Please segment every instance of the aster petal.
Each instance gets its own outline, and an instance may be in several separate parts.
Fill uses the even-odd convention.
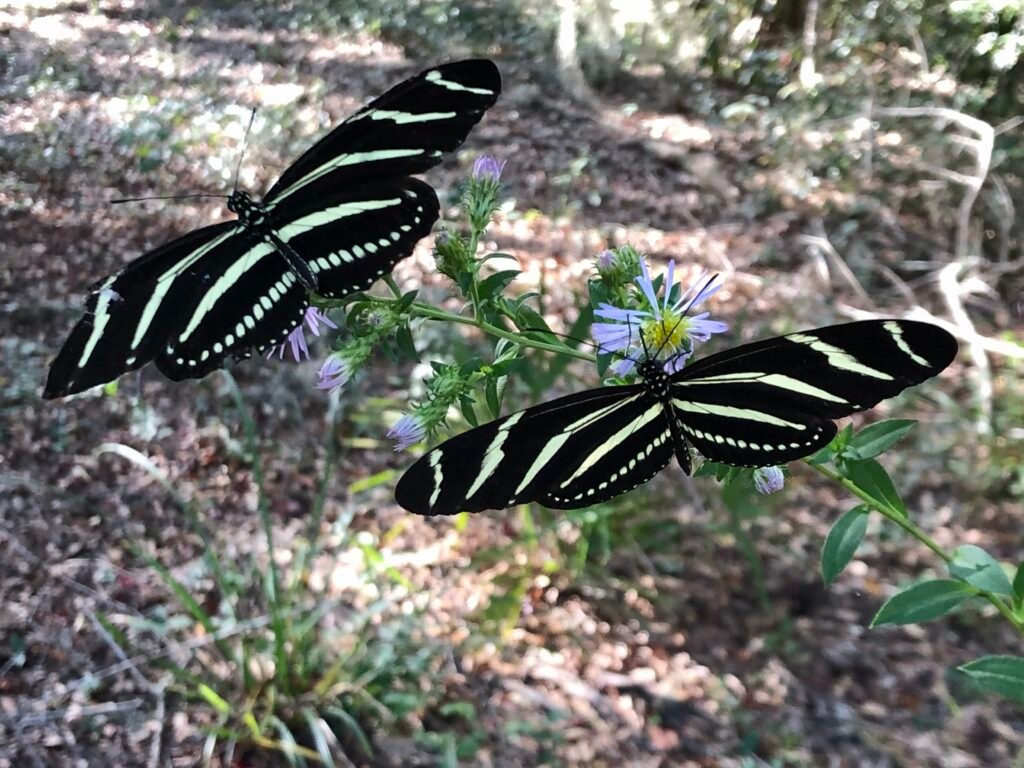
[[[645,296],[651,309],[656,313],[656,316],[660,316],[660,305],[657,298],[646,262],[646,259],[641,258],[640,263],[642,275],[635,278],[635,282],[639,285]]]
[[[727,332],[729,326],[725,322],[707,319],[709,315],[708,311],[690,318],[687,333],[691,339],[699,341],[707,341],[712,334]]]
[[[338,389],[345,385],[351,377],[351,370],[347,361],[342,359],[335,354],[328,357],[322,365],[317,374],[318,380],[316,388],[322,390],[333,390]]]
[[[663,367],[664,371],[669,374],[673,374],[683,369],[687,361],[691,357],[691,353],[683,352],[669,358],[664,364]]]
[[[598,308],[594,310],[595,316],[610,320],[615,320],[621,322],[628,322],[635,321],[638,323],[644,320],[652,318],[652,313],[646,310],[640,310],[620,308],[606,303],[601,303]]]
[[[401,451],[422,440],[425,436],[425,430],[422,423],[418,417],[410,414],[404,414],[392,427],[386,435],[395,441],[395,451]]]
[[[598,352],[610,352],[626,349],[633,344],[633,334],[630,326],[617,323],[594,323],[592,327],[592,335],[598,346]]]
[[[784,475],[782,469],[777,466],[770,466],[756,469],[754,473],[754,483],[758,492],[762,494],[768,494],[776,492],[782,489],[784,484]]]
[[[636,366],[636,361],[629,357],[625,357],[618,360],[610,366],[610,370],[618,376],[625,376],[633,372]]]
[[[670,259],[668,267],[666,279],[664,287],[664,295],[663,312],[669,309],[669,301],[674,284],[674,280],[675,264],[674,259]]]

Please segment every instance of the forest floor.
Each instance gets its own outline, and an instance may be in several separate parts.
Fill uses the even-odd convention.
[[[1018,640],[981,610],[969,609],[927,625],[868,630],[874,611],[901,585],[941,570],[939,561],[916,543],[874,524],[853,563],[831,588],[823,587],[817,565],[823,535],[853,500],[800,466],[767,513],[745,522],[761,563],[760,587],[709,481],[687,479],[673,466],[630,502],[656,549],[623,537],[604,560],[569,569],[564,561],[580,529],[556,523],[528,547],[519,515],[478,514],[461,530],[450,521],[417,519],[395,507],[390,487],[407,458],[393,453],[383,435],[409,397],[411,369],[379,359],[347,391],[332,430],[323,393],[312,388],[322,341],[309,363],[251,360],[232,369],[259,423],[263,474],[281,554],[291,551],[315,502],[329,439],[339,443],[322,524],[329,541],[345,523],[377,543],[403,582],[364,578],[369,567],[358,549],[326,550],[309,576],[309,590],[350,609],[384,597],[388,615],[411,615],[438,655],[429,708],[374,734],[376,765],[438,765],[437,751],[415,731],[452,729],[476,740],[462,764],[485,766],[1009,766],[1024,747],[1024,715],[1019,708],[968,691],[950,668],[985,654],[1020,652]],[[153,656],[203,634],[187,622],[164,639],[152,627],[183,612],[139,552],[151,554],[185,580],[200,567],[201,546],[175,499],[155,477],[102,445],[125,445],[145,455],[179,497],[197,500],[228,557],[263,556],[251,465],[240,448],[241,430],[223,377],[174,384],[150,370],[125,378],[116,397],[93,393],[63,403],[39,400],[47,366],[77,316],[89,285],[161,241],[224,215],[218,205],[194,201],[109,206],[112,197],[228,188],[250,104],[262,105],[242,166],[242,187],[262,190],[301,148],[372,95],[427,65],[378,40],[305,30],[269,31],[249,11],[136,5],[55,3],[45,11],[0,11],[0,205],[0,766],[194,764],[200,759],[209,707],[153,694]],[[797,196],[761,156],[758,132],[676,112],[655,83],[640,79],[604,93],[598,105],[576,106],[532,67],[499,58],[505,93],[458,154],[428,176],[449,202],[477,153],[506,158],[505,193],[515,201],[494,226],[487,244],[519,259],[523,291],[545,286],[545,312],[556,328],[570,325],[596,254],[609,245],[632,244],[661,266],[672,257],[690,273],[719,270],[728,283],[710,309],[735,327],[730,341],[842,320],[846,304],[898,316],[907,298],[875,277],[864,280],[868,300],[801,236],[837,220],[834,189]],[[985,490],[971,468],[984,449],[967,433],[965,370],[958,362],[921,397],[900,398],[898,416],[924,420],[892,470],[913,514],[944,548],[974,542],[1004,560],[1020,555],[1021,501]],[[898,266],[904,249],[932,247],[930,224],[890,212],[859,230],[880,263]],[[398,284],[444,297],[432,269],[429,239],[395,271]],[[98,617],[108,617],[136,642],[131,662]],[[595,372],[573,366],[561,390],[594,385]],[[486,623],[486,608],[512,596],[512,620]],[[238,751],[235,765],[274,764],[271,754]],[[942,304],[921,279],[916,299],[941,314]],[[459,722],[445,702],[467,703],[474,717]],[[209,600],[210,580],[195,579],[195,597]]]

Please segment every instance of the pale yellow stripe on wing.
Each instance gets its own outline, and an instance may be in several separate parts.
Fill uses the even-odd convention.
[[[382,200],[363,200],[350,202],[328,208],[308,214],[287,224],[279,229],[278,234],[283,241],[287,243],[293,238],[312,228],[325,225],[341,219],[371,211],[379,210],[402,204],[400,198],[391,198]]]
[[[163,302],[165,296],[172,286],[177,277],[215,248],[240,231],[242,227],[236,226],[218,236],[192,253],[189,257],[176,263],[169,269],[159,276],[154,285],[152,295],[140,314],[139,320],[132,343],[133,351],[139,346]]]
[[[567,487],[591,468],[606,455],[621,444],[624,440],[663,413],[665,408],[659,403],[655,403],[642,414],[631,422],[627,424],[605,441],[585,459],[573,474],[559,486],[563,489]]]
[[[903,338],[903,331],[899,324],[891,321],[883,323],[883,326],[892,336],[899,349],[902,351],[916,363],[925,367],[929,367],[930,363],[925,359],[915,353],[909,345]]]
[[[823,400],[846,404],[848,401],[838,396],[800,380],[784,374],[757,372],[741,372],[696,378],[674,383],[673,388],[687,386],[693,384],[701,385],[725,383],[740,383],[763,384]]]
[[[225,293],[242,278],[246,272],[258,263],[264,257],[277,251],[272,243],[260,242],[248,250],[239,258],[220,276],[203,296],[192,315],[187,326],[179,337],[178,341],[183,342],[190,336]]]
[[[742,419],[759,423],[789,428],[802,431],[806,429],[806,425],[785,420],[767,413],[750,409],[731,406],[695,402],[673,399],[673,404],[676,409],[687,412],[721,417]]]
[[[470,499],[480,488],[487,479],[491,477],[504,457],[504,453],[501,449],[509,434],[510,429],[515,426],[523,416],[524,412],[520,411],[507,419],[500,427],[491,444],[487,449],[480,469],[473,483],[466,494],[466,499]]]
[[[280,193],[270,206],[275,205],[284,198],[319,178],[338,168],[365,163],[416,156],[424,153],[424,149],[386,149],[367,152],[355,152],[341,155],[326,163],[317,167],[314,171],[299,179]]]
[[[876,370],[859,362],[849,353],[839,348],[829,344],[816,337],[802,334],[792,334],[785,337],[787,340],[808,346],[812,349],[826,356],[829,364],[835,368],[887,381],[892,381],[893,377],[885,372]]]
[[[78,367],[82,368],[86,365],[102,335],[104,330],[110,319],[109,305],[115,299],[116,295],[109,287],[119,276],[115,274],[106,280],[99,290],[96,306],[93,315],[93,327],[78,363]]]
[[[520,494],[535,478],[539,471],[553,459],[565,444],[574,434],[598,420],[638,399],[642,395],[638,394],[619,402],[614,403],[595,412],[587,415],[567,426],[563,431],[548,442],[530,467],[515,491],[516,495]]]

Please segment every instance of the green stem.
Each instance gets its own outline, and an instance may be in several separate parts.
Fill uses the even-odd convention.
[[[266,497],[256,427],[251,413],[246,405],[240,388],[232,375],[226,370],[221,373],[228,382],[243,426],[244,443],[252,464],[253,479],[257,492],[257,507],[268,549],[270,585],[270,594],[271,625],[274,638],[276,674],[285,693],[291,694],[290,673],[285,647],[286,629],[280,607],[282,597],[280,575],[274,557],[273,536],[268,501]]]
[[[475,327],[484,332],[495,337],[505,339],[522,346],[569,356],[592,363],[596,363],[596,357],[564,345],[550,343],[529,339],[521,335],[507,331],[483,320],[459,315],[419,302],[413,302],[409,309],[413,316],[422,318],[471,326]],[[375,301],[394,304],[397,300],[374,297]],[[397,287],[392,287],[393,292],[400,296]]]
[[[845,488],[887,519],[898,526],[927,547],[948,565],[953,564],[954,557],[948,553],[926,533],[915,525],[909,518],[887,507],[840,473],[822,464],[805,462],[814,470]],[[978,596],[986,600],[996,608],[1005,619],[1021,633],[1024,634],[1024,619],[1018,618],[1001,597],[994,593],[978,589]]]

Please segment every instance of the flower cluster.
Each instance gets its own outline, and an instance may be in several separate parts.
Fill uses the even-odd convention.
[[[462,398],[471,387],[472,382],[465,377],[458,365],[435,365],[435,374],[425,382],[427,393],[423,401],[415,405],[394,424],[388,433],[388,437],[395,441],[395,451],[401,451],[420,441],[434,430],[445,422],[450,408]]]
[[[463,206],[469,218],[472,229],[477,233],[482,233],[499,207],[500,178],[506,162],[487,156],[481,156],[475,161],[467,190],[463,200]]]
[[[358,327],[359,332],[351,334],[342,346],[327,357],[317,373],[316,388],[328,391],[337,391],[347,384],[356,371],[363,367],[369,359],[377,345],[405,322],[400,313],[394,311],[388,306],[374,306],[350,318],[351,324]]]
[[[593,313],[604,321],[593,323],[593,335],[600,352],[619,353],[622,357],[611,368],[619,376],[629,375],[640,360],[665,357],[665,370],[670,373],[679,370],[693,353],[695,342],[708,340],[712,334],[724,332],[729,328],[726,323],[709,319],[708,311],[691,316],[689,312],[718,291],[724,285],[717,275],[708,278],[705,272],[685,290],[675,280],[675,262],[670,260],[663,287],[663,299],[658,298],[660,280],[652,280],[645,260],[641,256],[638,260],[641,274],[634,279],[640,293],[634,307],[618,307],[603,301]],[[622,268],[612,259],[607,271]]]
[[[267,353],[267,358],[272,358],[276,352],[282,360],[288,348],[297,363],[305,359],[309,359],[310,355],[303,325],[301,322],[289,335],[284,342],[269,349]],[[316,307],[310,306],[305,310],[304,322],[314,336],[320,337],[320,323],[335,330],[339,327]]]

